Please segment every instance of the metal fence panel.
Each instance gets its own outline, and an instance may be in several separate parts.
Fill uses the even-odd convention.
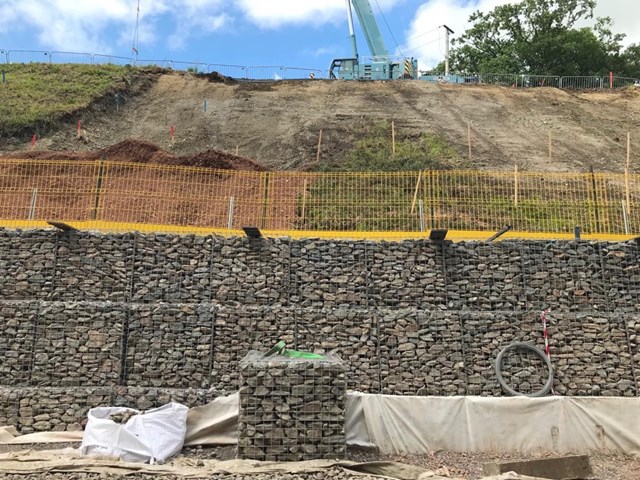
[[[98,65],[102,64],[119,65],[133,65],[135,62],[133,58],[127,57],[121,57],[117,56],[105,55],[95,54],[97,55],[93,55],[93,63]]]
[[[45,51],[25,50],[9,50],[7,53],[7,63],[50,63],[50,52]]]
[[[637,85],[640,79],[625,77],[614,77],[613,80],[613,88],[623,88],[631,86]],[[607,79],[607,84],[609,84],[609,79]]]
[[[176,69],[174,70],[188,71],[196,73],[208,73],[208,67],[206,63],[192,62],[187,62],[175,61],[171,60],[169,63],[169,68]]]
[[[536,87],[549,87],[558,88],[560,84],[560,77],[556,76],[530,75],[522,75],[519,82],[519,87],[531,88]]]
[[[492,85],[509,86],[507,87],[517,86],[518,84],[519,75],[507,74],[498,74],[487,73],[479,75],[480,83]]]
[[[299,79],[319,79],[323,78],[324,71],[317,69],[311,69],[292,67],[284,67],[284,79],[290,80]]]
[[[172,226],[175,230],[202,228],[228,229],[242,225],[255,225],[266,230],[325,232],[326,237],[342,232],[418,232],[434,228],[461,230],[495,231],[509,224],[517,231],[563,234],[571,234],[576,225],[586,234],[640,234],[640,175],[555,173],[462,171],[335,173],[226,171],[202,168],[104,162],[29,161],[11,160],[0,164],[0,217],[6,225],[27,220],[100,221],[103,228],[135,229],[139,224]]]
[[[578,90],[595,89],[601,89],[610,82],[607,77],[606,81],[602,77],[588,76],[566,76],[560,78],[560,88],[565,89],[574,89]]]
[[[216,64],[209,64],[207,68],[209,73],[217,73],[224,76],[239,79],[243,79],[247,78],[247,67],[238,65]]]
[[[58,51],[54,51],[50,53],[50,62],[60,64],[93,64],[93,55],[89,53],[65,52]]]
[[[0,64],[3,64],[8,63],[7,54],[7,50],[1,49],[0,50]]]
[[[247,78],[251,80],[280,80],[284,79],[284,71],[285,67],[281,66],[251,66],[247,68]]]
[[[152,60],[138,59],[134,62],[135,66],[154,66],[162,68],[170,68],[170,63],[172,63],[168,60]]]

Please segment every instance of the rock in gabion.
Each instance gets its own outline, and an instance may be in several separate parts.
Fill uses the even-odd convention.
[[[344,458],[346,451],[345,421],[346,393],[345,370],[341,361],[335,356],[328,355],[322,360],[296,359],[281,356],[265,357],[263,353],[253,351],[239,363],[242,380],[240,395],[238,450],[239,458],[267,461],[299,461],[317,459],[333,459]]]
[[[123,326],[126,320],[125,309],[111,304],[53,302],[42,306],[38,313],[38,322],[35,334],[35,347],[31,384],[43,386],[106,386],[118,384],[122,367],[121,347],[123,338]]]
[[[138,234],[136,238],[134,267],[132,285],[132,301],[136,303],[152,303],[156,302],[179,303],[197,303],[210,300],[210,276],[212,252],[212,237],[203,237],[192,235],[181,236],[175,235],[149,234]]]
[[[156,392],[214,388],[221,392],[234,392],[242,385],[238,365],[249,350],[264,350],[280,339],[297,349],[342,355],[347,372],[347,388],[371,393],[504,396],[495,374],[495,360],[501,349],[518,340],[542,347],[541,310],[550,308],[549,331],[556,392],[565,395],[638,395],[640,378],[640,245],[634,241],[616,243],[561,241],[528,241],[433,243],[426,240],[391,242],[229,238],[149,234],[103,234],[46,230],[22,231],[0,230],[0,386],[10,389],[0,400],[0,418],[16,419],[22,387],[67,388],[68,395],[84,398],[87,386],[141,388]],[[515,374],[508,378],[524,390],[543,380]],[[144,394],[142,403],[155,405],[159,393]],[[136,406],[134,397],[119,401]]]
[[[58,236],[49,231],[15,231],[3,229],[0,233],[0,283],[0,297],[4,300],[41,300],[50,299],[53,291],[56,265],[56,255]]]
[[[445,282],[446,277],[443,253],[443,246],[426,240],[416,240],[393,243],[387,242],[372,242],[366,243],[366,256],[367,262],[364,268],[370,277],[368,292],[369,296],[368,301],[369,306],[401,308],[415,308],[427,310],[446,304],[447,298],[447,288]]]
[[[426,395],[449,396],[466,394],[467,381],[462,334],[462,325],[458,317],[447,311],[428,312],[405,309],[380,311],[380,346],[379,350],[381,387],[383,393],[402,395]]]
[[[112,406],[132,408],[143,411],[155,408],[158,408],[171,402],[176,402],[182,404],[191,408],[208,404],[220,395],[217,391],[208,389],[186,388],[173,389],[165,388],[129,387],[115,387],[113,391]]]
[[[211,383],[214,338],[213,336],[215,309],[209,305],[164,304],[160,305],[133,305],[129,312],[126,361],[126,384],[132,386],[149,386],[171,388],[208,388]]]
[[[308,308],[295,310],[296,326],[295,344],[298,349],[319,354],[335,354],[340,356],[348,373],[346,380],[348,389],[367,393],[372,392],[380,392],[380,366],[378,350],[378,322],[375,309],[354,308],[341,308],[332,309],[320,309]]]
[[[271,306],[284,305],[289,301],[289,276],[290,268],[289,261],[290,255],[288,239],[270,239],[266,241],[254,241],[244,237],[234,237],[230,238],[216,237],[213,247],[211,269],[211,292],[213,300],[222,304],[246,306],[271,305]]]
[[[291,276],[290,285],[290,304],[294,306],[328,308],[343,306],[365,306],[369,304],[367,282],[367,254],[368,242],[338,242],[314,240],[301,240],[292,243],[289,263]]]
[[[87,420],[87,413],[90,408],[104,406],[111,406],[112,396],[112,389],[107,387],[87,388],[24,388],[18,390],[19,402],[18,421],[16,425],[23,434],[45,431],[78,431],[82,430]]]
[[[0,302],[0,381],[1,385],[24,386],[29,385],[34,358],[35,330],[37,326],[38,305],[34,302]]]
[[[52,299],[59,301],[100,301],[123,302],[127,301],[130,295],[134,254],[134,234],[124,234],[110,235],[63,233],[58,235],[55,254],[56,258],[56,266]]]
[[[296,323],[298,319],[295,310],[278,307],[248,307],[244,306],[234,307],[227,307],[223,306],[216,310],[215,325],[214,358],[212,376],[217,382],[214,386],[220,390],[229,391],[237,391],[241,384],[240,374],[238,368],[240,362],[249,350],[266,350],[281,339],[288,344],[294,344],[296,333]]]

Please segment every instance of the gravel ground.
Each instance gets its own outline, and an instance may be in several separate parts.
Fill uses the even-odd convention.
[[[505,460],[529,458],[540,458],[545,456],[518,457],[503,455],[479,454],[464,454],[448,452],[436,452],[425,455],[381,455],[371,450],[349,449],[347,459],[356,462],[370,462],[384,460],[404,463],[421,466],[426,470],[437,471],[442,475],[471,480],[482,479],[482,468],[484,463],[494,460]],[[611,456],[597,455],[591,457],[595,480],[631,480],[640,479],[640,460],[624,456]],[[264,480],[268,479],[291,480],[366,480],[374,477],[359,475],[351,475],[339,469],[333,469],[314,474],[226,475],[216,475],[208,478],[216,480]],[[0,474],[0,479],[15,480],[108,480],[121,477],[106,475],[75,473],[57,474],[11,475]],[[205,460],[209,459],[226,460],[234,459],[236,455],[236,447],[224,447],[206,448],[196,447],[185,449],[182,454],[187,457]],[[32,445],[0,446],[0,453],[28,449],[45,449],[73,447],[77,448],[80,444],[57,444],[55,445]],[[159,477],[151,475],[137,474],[129,477],[138,480],[151,480]],[[162,479],[177,479],[181,477],[165,476]]]

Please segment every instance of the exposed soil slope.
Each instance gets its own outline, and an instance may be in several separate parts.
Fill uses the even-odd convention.
[[[443,85],[424,82],[346,82],[338,81],[242,83],[222,82],[187,74],[163,74],[155,85],[123,106],[85,120],[86,144],[76,141],[75,123],[39,142],[37,149],[58,150],[100,149],[129,138],[143,139],[170,150],[169,126],[175,126],[175,154],[193,156],[211,148],[257,159],[272,169],[297,169],[312,166],[316,160],[319,131],[323,130],[321,159],[339,159],[353,144],[367,125],[382,119],[395,121],[397,128],[410,132],[435,132],[450,142],[464,159],[468,155],[467,130],[471,126],[473,149],[472,167],[511,170],[516,163],[523,169],[553,171],[583,171],[592,166],[597,170],[620,171],[626,160],[626,132],[632,131],[634,169],[640,169],[640,97],[637,91],[584,93],[566,92],[551,88],[515,89],[477,85]],[[552,136],[552,156],[549,160],[549,132]],[[21,149],[30,139],[24,137]]]

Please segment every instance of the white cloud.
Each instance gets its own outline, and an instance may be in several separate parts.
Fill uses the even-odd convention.
[[[122,33],[118,35],[120,46],[132,43],[133,39],[137,4],[136,0],[83,0],[6,0],[0,7],[0,32],[9,33],[15,29],[32,30],[43,48],[54,50],[76,51],[81,50],[93,52],[110,53],[114,52],[114,46],[106,40],[107,34],[115,30]],[[175,21],[175,34],[183,42],[196,32],[211,32],[222,28],[230,19],[224,11],[224,0],[141,0],[141,25],[139,33],[140,45],[150,45],[159,38],[155,33],[155,26],[160,16],[169,14]]]
[[[262,28],[277,28],[289,24],[305,24],[320,25],[341,20],[346,23],[346,0],[237,0],[238,6],[251,21]],[[387,11],[406,0],[377,0],[377,4],[372,2],[373,13],[378,14],[378,4],[383,11]]]
[[[459,36],[469,27],[468,18],[475,11],[479,10],[485,12],[491,11],[497,6],[509,3],[516,3],[517,0],[430,0],[419,7],[407,35],[408,40],[403,49],[403,53],[419,58],[421,69],[433,68],[444,59],[445,49],[444,30],[437,27],[445,24],[455,31],[455,36]],[[640,42],[640,16],[632,14],[637,8],[637,0],[600,0],[594,14],[597,17],[611,16],[614,21],[614,30],[627,33],[628,37],[625,43]]]
[[[640,17],[637,13],[638,9],[638,4],[637,0],[599,0],[598,4],[595,10],[595,17],[611,17],[614,22],[614,26],[613,30],[620,33],[626,33],[627,37],[624,43],[627,45],[631,43],[640,43]]]

